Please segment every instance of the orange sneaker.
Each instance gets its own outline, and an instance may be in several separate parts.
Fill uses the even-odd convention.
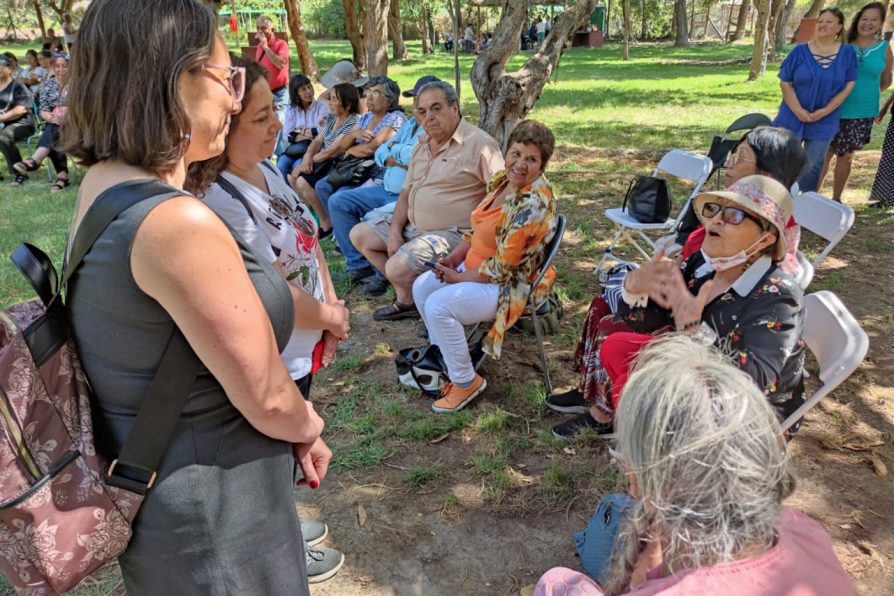
[[[487,383],[483,377],[476,373],[473,381],[471,385],[465,388],[457,386],[453,383],[448,383],[442,391],[441,398],[436,401],[432,404],[432,410],[439,413],[456,412],[463,408],[486,389]]]

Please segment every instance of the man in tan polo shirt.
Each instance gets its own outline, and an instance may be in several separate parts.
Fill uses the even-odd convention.
[[[413,152],[407,175],[393,214],[356,225],[351,231],[350,238],[354,245],[388,280],[395,288],[396,300],[391,304],[376,310],[372,318],[382,321],[419,317],[412,295],[413,281],[427,269],[425,262],[433,262],[450,252],[462,239],[463,232],[469,230],[471,213],[485,195],[491,177],[505,167],[499,146],[491,136],[463,119],[459,112],[458,98],[452,86],[442,81],[427,83],[419,92],[415,113],[424,130]]]

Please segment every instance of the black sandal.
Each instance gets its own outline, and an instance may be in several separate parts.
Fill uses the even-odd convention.
[[[30,172],[33,172],[39,169],[40,165],[33,158],[28,158],[13,165],[13,169],[20,174],[25,175]]]
[[[10,184],[10,186],[17,187],[21,186],[29,179],[28,176],[17,174],[14,179]]]
[[[50,189],[50,193],[56,193],[60,192],[66,188],[70,185],[70,181],[68,178],[64,178],[58,177]]]

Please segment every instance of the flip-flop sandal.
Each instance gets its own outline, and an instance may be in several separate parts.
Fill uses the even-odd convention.
[[[28,158],[13,165],[13,169],[17,172],[24,175],[30,172],[33,172],[39,169],[40,165],[32,159]]]
[[[396,301],[389,305],[378,309],[373,314],[373,319],[377,321],[392,321],[411,318],[419,318],[419,313],[414,303],[407,305]]]
[[[51,186],[50,191],[52,193],[56,193],[60,192],[66,188],[70,185],[70,180],[61,178],[57,178],[54,184]]]

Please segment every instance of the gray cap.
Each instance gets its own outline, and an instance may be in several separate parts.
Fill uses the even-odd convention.
[[[368,82],[369,77],[362,76],[359,70],[354,63],[349,60],[340,60],[334,64],[332,68],[323,75],[320,80],[321,84],[327,88],[331,88],[338,84],[349,83],[357,87],[362,87]]]

